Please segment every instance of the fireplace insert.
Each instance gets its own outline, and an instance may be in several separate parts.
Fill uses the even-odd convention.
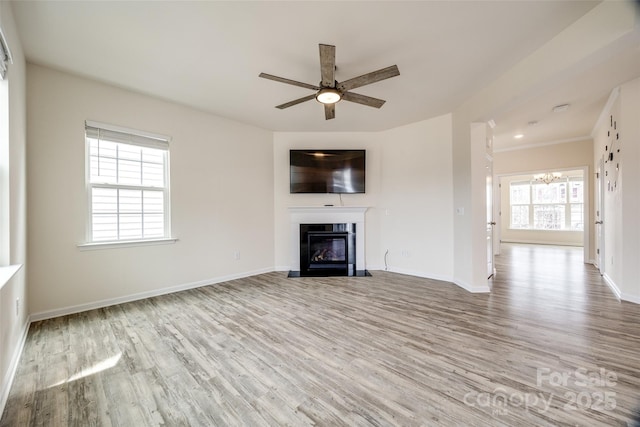
[[[355,275],[355,224],[300,224],[300,276],[328,276],[335,275],[348,276]]]
[[[332,268],[347,269],[348,265],[348,232],[319,231],[321,232],[307,232],[307,245],[308,269],[321,269]]]

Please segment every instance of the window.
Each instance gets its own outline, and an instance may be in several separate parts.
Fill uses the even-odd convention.
[[[170,239],[169,202],[169,138],[160,136],[88,122],[85,127],[86,137],[88,202],[90,214],[88,224],[88,243],[104,243],[166,239]]]
[[[2,29],[0,29],[0,267],[9,265],[11,261],[10,250],[10,214],[11,208],[10,201],[10,144],[9,129],[10,125],[9,102],[9,84],[7,76],[8,67],[11,62],[11,56],[5,40]],[[4,283],[0,283],[1,288]]]
[[[583,230],[584,204],[583,206],[584,189],[582,177],[564,177],[549,184],[536,182],[532,180],[528,181],[512,182],[509,189],[511,218],[510,229],[555,230]]]

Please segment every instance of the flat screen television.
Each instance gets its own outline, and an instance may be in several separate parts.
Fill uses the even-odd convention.
[[[290,150],[290,193],[338,193],[342,194],[355,193],[365,193],[366,150],[308,150]]]

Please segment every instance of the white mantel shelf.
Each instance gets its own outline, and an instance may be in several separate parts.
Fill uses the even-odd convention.
[[[300,233],[300,224],[346,223],[352,223],[356,224],[356,270],[365,270],[365,213],[369,207],[349,206],[292,206],[288,208],[290,214],[291,232],[290,249],[291,256],[290,261],[291,269],[295,271],[300,270],[300,255],[299,251]]]
[[[368,208],[369,207],[347,206],[294,206],[288,208],[291,215],[315,215],[315,214],[327,216],[327,215],[334,216],[351,216],[357,219],[361,219]],[[332,221],[336,223],[341,221]],[[349,222],[348,220],[343,222]]]
[[[319,211],[334,210],[348,212],[348,211],[359,212],[365,212],[369,207],[349,206],[322,206],[292,206],[288,207],[289,210],[294,211],[304,212],[313,211]]]

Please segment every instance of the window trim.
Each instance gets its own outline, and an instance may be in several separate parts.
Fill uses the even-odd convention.
[[[148,246],[155,245],[172,244],[178,242],[177,238],[170,237],[170,238],[155,239],[137,240],[108,241],[77,244],[77,247],[82,250],[94,250],[127,247]]]
[[[103,249],[119,247],[127,247],[175,243],[178,239],[171,235],[171,205],[170,176],[170,149],[171,137],[164,135],[94,121],[86,120],[84,128],[85,168],[86,213],[85,230],[85,241],[76,246],[82,249]],[[87,128],[93,128],[130,135],[136,137],[158,140],[158,147],[162,145],[165,150],[164,180],[165,184],[163,188],[134,185],[123,185],[99,183],[91,185],[91,172],[90,147],[87,136]],[[162,190],[164,197],[163,203],[164,217],[164,236],[145,239],[143,238],[97,241],[93,241],[93,228],[92,191],[93,187],[106,188],[152,190],[156,191]],[[132,142],[130,145],[136,145],[154,148],[154,144]]]

